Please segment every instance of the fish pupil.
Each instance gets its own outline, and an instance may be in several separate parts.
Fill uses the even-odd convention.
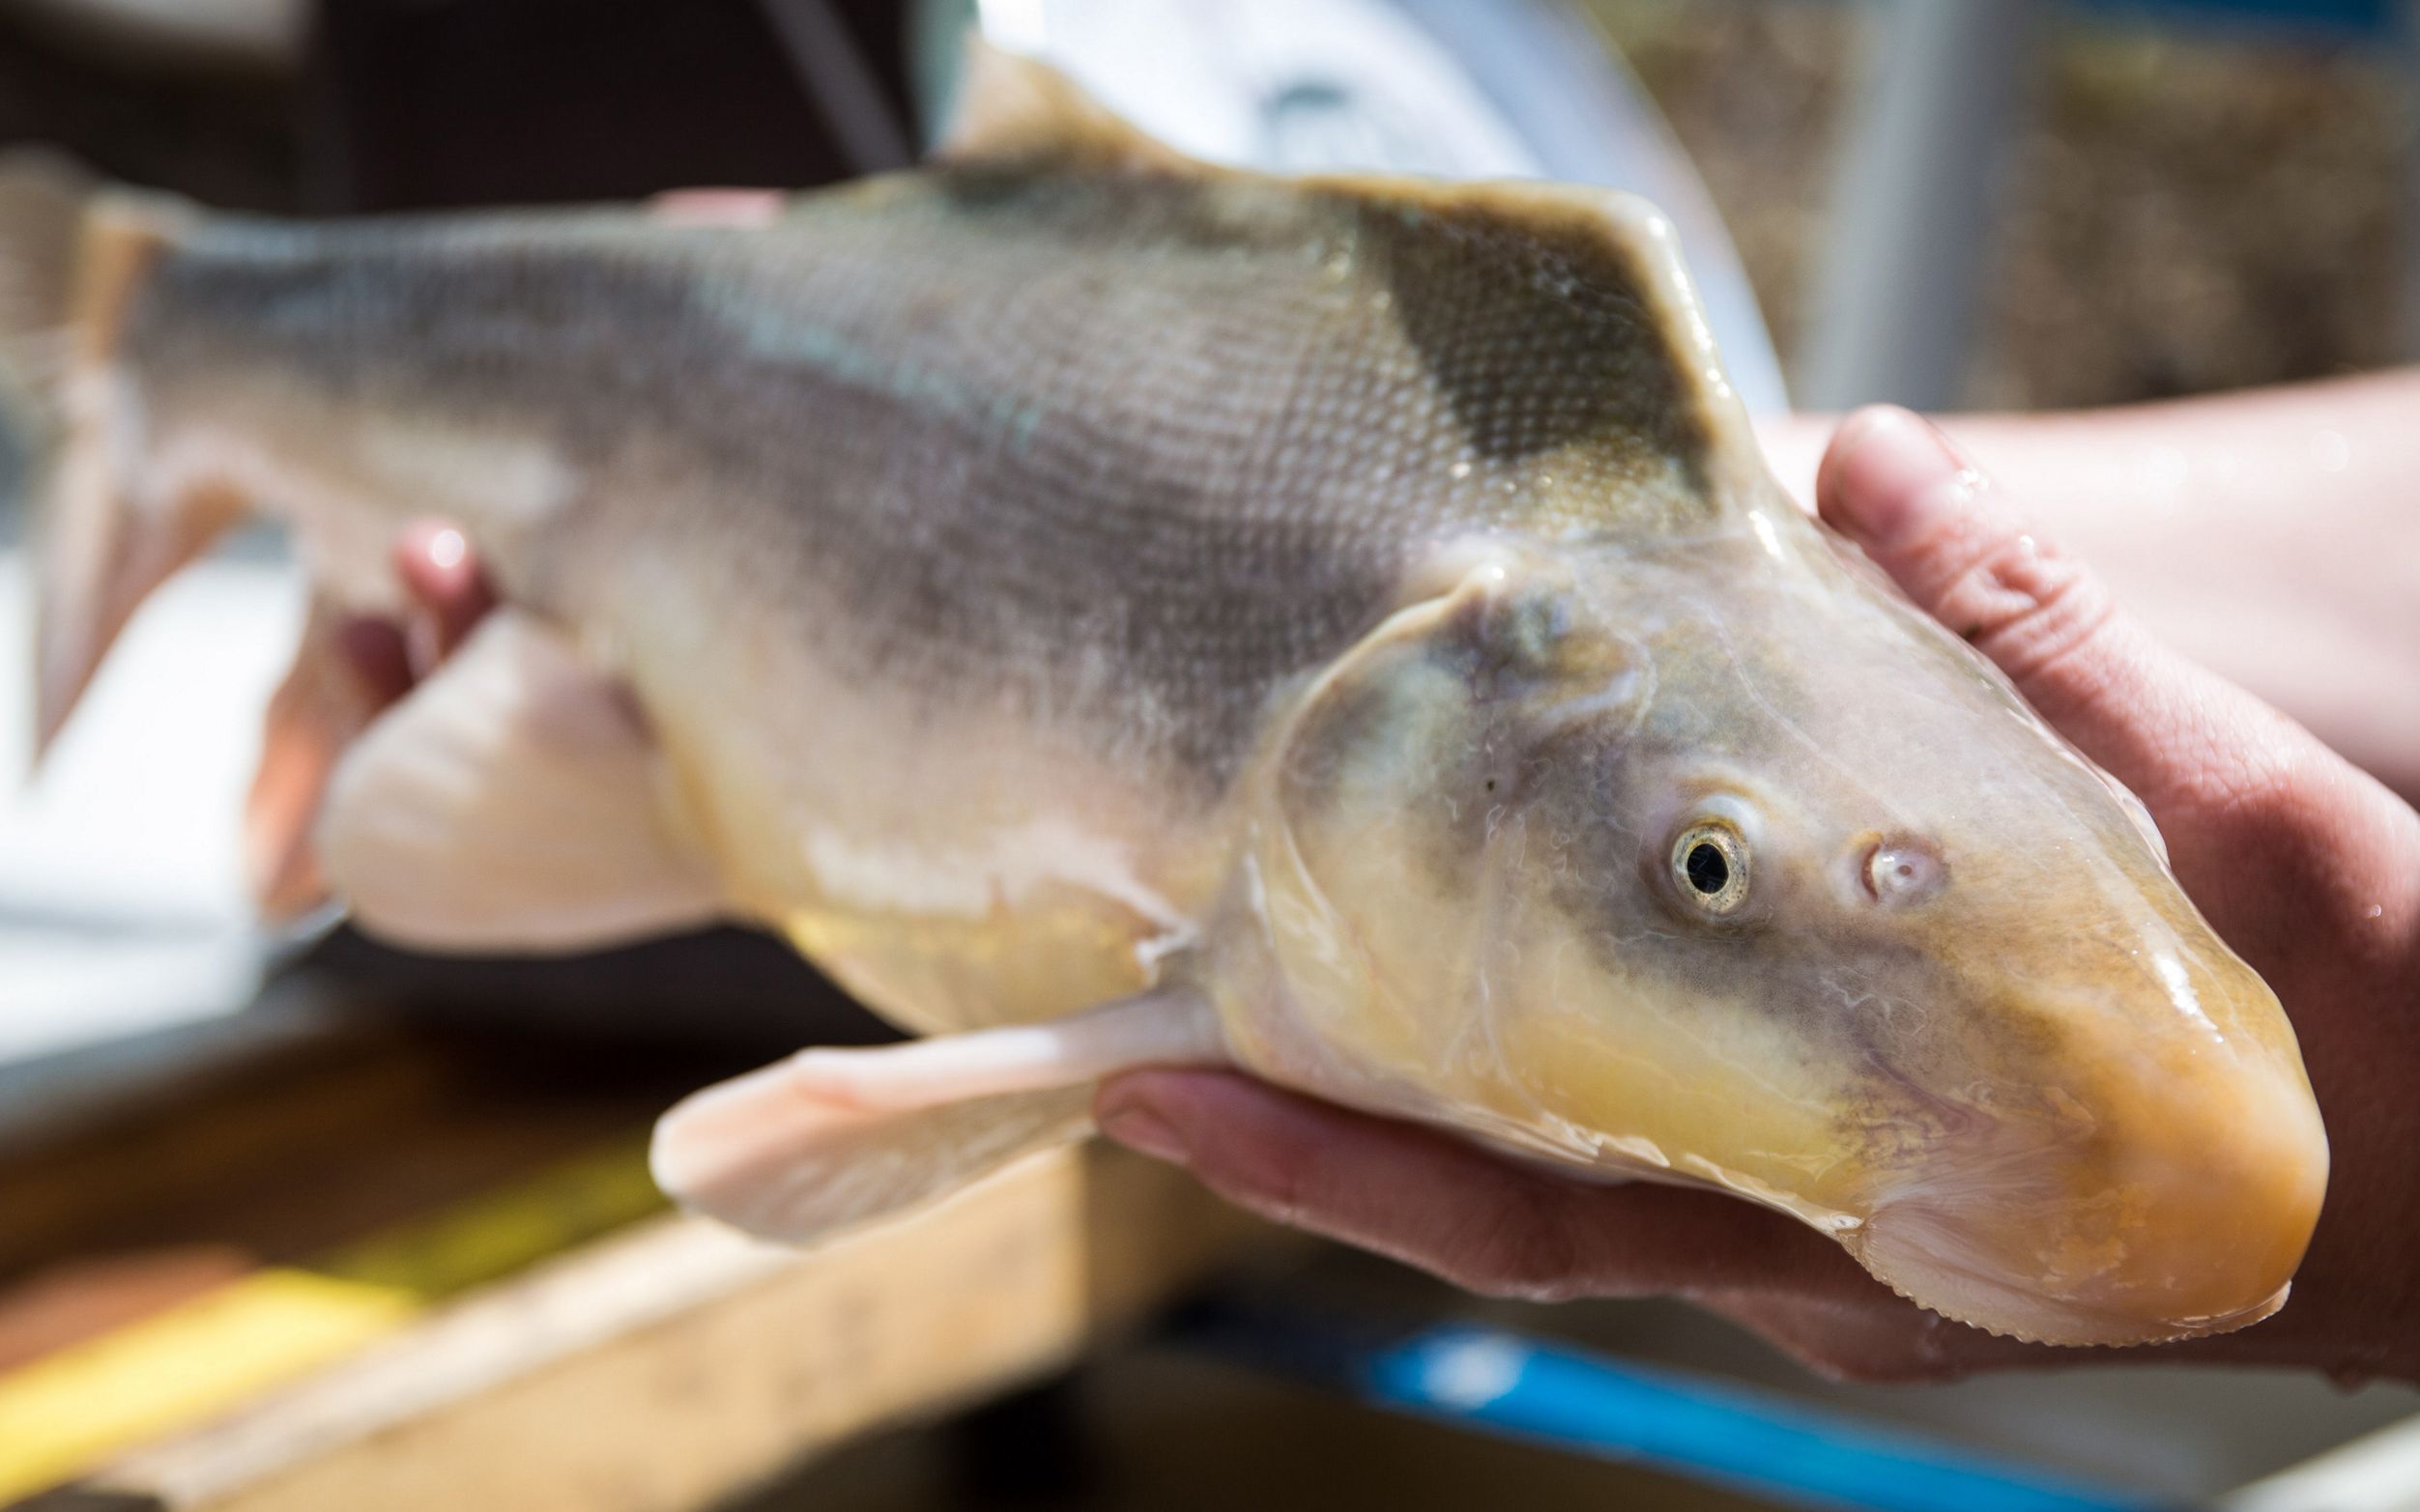
[[[1708,842],[1700,842],[1689,851],[1685,861],[1685,871],[1691,886],[1699,893],[1710,896],[1719,894],[1729,882],[1730,870],[1728,862],[1717,847]]]

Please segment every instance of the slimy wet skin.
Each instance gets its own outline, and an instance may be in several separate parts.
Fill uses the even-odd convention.
[[[1973,651],[1934,626],[1778,492],[1725,382],[1663,217],[1628,197],[1557,185],[1271,179],[1187,162],[1108,118],[1045,70],[986,54],[944,159],[724,225],[627,209],[291,226],[0,177],[0,286],[56,295],[72,357],[53,402],[43,570],[43,729],[55,731],[126,613],[244,504],[288,522],[313,570],[317,607],[270,731],[288,787],[252,816],[259,855],[312,855],[366,927],[429,948],[567,950],[727,916],[771,927],[921,1042],[871,1051],[813,1050],[691,1098],[658,1127],[657,1177],[690,1207],[795,1241],[910,1206],[1085,1129],[1091,1081],[1138,1064],[1234,1064],[1314,1096],[1426,1122],[1583,1176],[1696,1182],[1797,1214],[1918,1303],[1992,1330],[2064,1343],[2134,1343],[2240,1327],[2277,1307],[2317,1217],[2327,1150],[2284,1013],[2177,891],[2143,809],[2041,725]],[[334,625],[392,604],[386,547],[408,520],[455,520],[505,601],[450,663],[375,721],[344,702]]]
[[[1501,556],[1312,704],[1271,778],[1280,814],[1259,846],[1258,943],[1293,994],[1289,1014],[1245,1054],[1284,1073],[1341,1041],[1392,1074],[1345,1096],[1387,1111],[1434,1116],[1434,1096],[1493,1140],[1539,1156],[1714,1184],[1781,1208],[1831,1233],[1884,1281],[1951,1316],[2050,1342],[2139,1343],[2242,1325],[2275,1310],[2315,1222],[2327,1167],[2324,1139],[2284,1015],[2263,984],[2215,938],[2175,886],[2141,808],[2031,716],[1998,676],[1775,498],[1737,526],[1653,549]]]

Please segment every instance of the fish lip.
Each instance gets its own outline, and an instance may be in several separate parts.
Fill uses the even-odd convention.
[[[2028,1342],[2067,1346],[2156,1344],[2233,1331],[2272,1316],[2284,1303],[2323,1208],[2328,1161],[2324,1135],[2303,1079],[2267,1063],[2224,1057],[2138,1057],[2135,1032],[2067,1041],[2022,1097],[1978,1103],[1900,1080],[1900,1096],[1914,1098],[1911,1128],[1866,1175],[1861,1226],[1840,1240],[1871,1273],[1907,1298],[1953,1320]]]
[[[1841,1240],[1865,1269],[1898,1296],[1947,1320],[2019,1342],[2064,1348],[2131,1348],[2173,1343],[2235,1331],[2267,1320],[2283,1307],[2292,1292],[2290,1275],[2262,1298],[2223,1313],[2154,1319],[2133,1309],[2093,1305],[1928,1252],[1916,1261],[1902,1253],[1887,1206]]]
[[[2150,1109],[2066,1127],[2025,1119],[2003,1127],[1986,1153],[1917,1167],[1900,1191],[1885,1193],[1844,1243],[1876,1277],[1918,1304],[1962,1323],[2025,1341],[2066,1346],[2156,1344],[2233,1331],[2270,1317],[2283,1305],[2314,1235],[2325,1196],[2327,1162],[2323,1134],[2286,1116],[2254,1120],[2271,1132],[2239,1145],[2205,1148],[2189,1133],[2197,1122],[2219,1127],[2261,1111],[2254,1098],[2292,1096],[2290,1087],[2215,1097],[2198,1121]]]

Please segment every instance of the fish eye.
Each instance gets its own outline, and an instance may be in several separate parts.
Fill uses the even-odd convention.
[[[1699,909],[1717,918],[1734,914],[1746,900],[1751,876],[1746,845],[1738,831],[1726,823],[1703,821],[1688,826],[1676,838],[1669,856],[1673,879],[1681,896]]]

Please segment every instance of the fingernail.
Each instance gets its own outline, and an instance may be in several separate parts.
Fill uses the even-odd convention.
[[[468,555],[468,542],[458,529],[447,527],[437,530],[428,537],[425,547],[426,558],[439,569],[449,571],[458,566]]]
[[[1177,1129],[1155,1110],[1138,1102],[1121,1099],[1101,1105],[1096,1111],[1096,1120],[1102,1132],[1115,1142],[1154,1157],[1181,1165],[1190,1160],[1190,1148]]]
[[[1837,440],[1826,517],[1859,540],[1887,547],[1909,536],[1944,502],[1946,487],[1971,492],[1981,479],[1940,429],[1905,409],[1889,408],[1865,412],[1853,419]]]

